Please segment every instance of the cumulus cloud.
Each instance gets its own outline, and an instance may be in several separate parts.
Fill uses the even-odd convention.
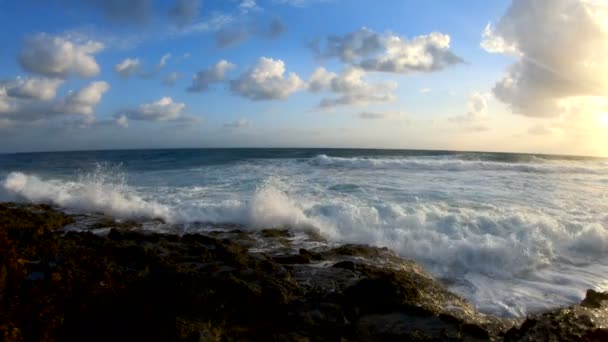
[[[101,100],[104,93],[108,91],[110,87],[108,83],[101,81],[93,82],[79,90],[74,92],[70,92],[66,97],[55,109],[55,111],[70,114],[79,114],[89,116],[94,115],[94,108]]]
[[[210,84],[218,83],[226,81],[226,73],[235,68],[235,65],[225,60],[221,60],[213,66],[207,69],[199,71],[193,77],[192,85],[188,89],[188,91],[195,92],[199,92],[208,91]]]
[[[139,58],[126,58],[122,61],[114,66],[114,70],[118,73],[118,75],[124,78],[128,78],[132,76],[138,76],[144,78],[153,78],[166,66],[168,62],[173,56],[169,53],[165,53],[160,59],[153,69],[146,71],[143,70],[142,63]]]
[[[199,14],[201,6],[201,0],[176,0],[175,4],[169,11],[169,16],[179,25],[185,25],[190,24],[193,20],[197,18]]]
[[[114,69],[120,76],[124,78],[128,78],[133,75],[139,73],[141,65],[140,60],[136,58],[126,58],[121,62],[115,65]]]
[[[483,31],[481,46],[488,52],[514,55],[519,59],[508,68],[503,78],[496,83],[493,92],[498,99],[509,105],[515,113],[536,117],[546,117],[559,116],[565,112],[570,101],[582,97],[592,97],[605,96],[608,91],[608,28],[608,15],[605,8],[593,2],[578,0],[537,1],[531,0],[513,0],[511,6],[495,26],[490,25]]]
[[[95,59],[94,55],[100,52],[104,49],[104,44],[91,40],[85,40],[80,37],[60,36],[55,36],[44,33],[40,33],[25,40],[19,59],[20,64],[25,70],[48,77],[62,78],[66,78],[70,76],[91,77],[98,75],[100,72],[100,68]]]
[[[186,121],[195,120],[195,118],[186,115],[185,112],[186,104],[180,102],[176,102],[170,97],[164,97],[159,100],[154,102],[140,105],[136,108],[123,111],[117,114],[116,119],[118,120],[123,116],[132,120],[151,121],[156,122],[179,121]]]
[[[6,91],[6,87],[0,84],[0,114],[7,114],[13,111],[14,106]]]
[[[125,116],[127,115],[119,115],[115,120],[116,124],[119,126],[124,128],[128,128],[128,118]]]
[[[488,106],[487,102],[488,98],[488,94],[483,94],[479,92],[473,92],[469,97],[467,103],[468,111],[466,115],[456,116],[449,119],[452,123],[468,124],[472,123],[477,122],[486,118],[488,111]]]
[[[488,105],[487,101],[491,94],[477,92],[473,92],[469,97],[467,104],[468,110],[467,114],[448,118],[448,122],[458,125],[467,130],[481,132],[489,129],[485,124],[486,120],[488,117]]]
[[[496,34],[493,27],[491,23],[488,23],[485,28],[482,34],[482,38],[481,47],[486,51],[490,53],[502,53],[506,54],[521,55],[516,45],[512,42],[508,42],[502,37]]]
[[[312,47],[320,58],[339,58],[341,61],[355,65],[367,71],[372,71],[396,73],[429,72],[441,70],[455,64],[464,63],[463,59],[459,57],[450,51],[450,35],[434,32],[427,35],[417,36],[410,40],[406,37],[389,33],[381,34],[366,28],[361,29],[343,36],[329,36],[326,40],[325,46],[320,46],[318,41]]]
[[[224,124],[224,128],[234,129],[243,128],[247,127],[251,125],[251,122],[245,118],[241,118],[237,120],[232,122],[226,123]]]
[[[19,77],[14,80],[5,82],[3,86],[5,92],[7,96],[26,99],[51,100],[56,97],[57,90],[60,85],[63,84],[63,80],[58,79],[38,78],[23,78]]]
[[[93,82],[78,90],[68,93],[65,98],[55,101],[56,89],[39,89],[32,91],[27,89],[27,80],[21,79],[17,79],[23,81],[23,89],[16,90],[10,81],[0,85],[0,119],[6,123],[10,123],[11,126],[18,125],[22,125],[45,122],[52,119],[61,118],[72,119],[76,118],[86,124],[89,124],[95,121],[94,107],[101,101],[103,94],[109,90],[109,85],[105,82]],[[49,86],[43,81],[44,86]]]
[[[273,100],[284,99],[297,91],[305,89],[306,85],[297,74],[293,73],[286,74],[285,63],[281,60],[276,60],[271,58],[261,57],[254,66],[242,74],[236,79],[230,82],[230,87],[233,93],[252,100]]]
[[[370,102],[386,102],[394,100],[395,97],[392,92],[397,88],[396,82],[387,82],[376,84],[370,84],[364,81],[365,71],[356,67],[349,67],[344,72],[339,75],[328,71],[322,67],[318,67],[309,79],[309,89],[313,92],[327,91],[340,95],[334,98],[323,98],[319,104],[319,108],[330,108],[342,105],[357,105],[366,104]]]

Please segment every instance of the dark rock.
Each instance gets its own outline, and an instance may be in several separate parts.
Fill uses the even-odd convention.
[[[264,237],[269,238],[280,238],[278,237],[284,238],[291,237],[292,235],[290,231],[286,229],[265,229],[261,231],[261,235]]]
[[[346,245],[320,253],[301,248],[296,255],[250,253],[248,244],[261,237],[273,243],[289,244],[290,232],[283,230],[266,230],[259,234],[245,231],[214,232],[209,236],[193,234],[179,235],[140,232],[137,222],[122,223],[109,219],[96,227],[111,229],[106,236],[88,232],[62,231],[61,227],[74,222],[73,218],[47,206],[0,204],[0,341],[352,341],[501,340],[514,341],[543,340],[602,341],[608,338],[606,300],[608,294],[589,291],[582,305],[530,317],[521,326],[515,321],[479,314],[464,300],[448,291],[414,262],[404,260],[388,249],[357,245]]]
[[[280,264],[308,264],[310,263],[310,259],[305,256],[299,254],[297,255],[278,256],[273,258],[274,261]]]
[[[323,256],[319,253],[317,253],[304,249],[299,249],[299,255],[311,261],[319,261],[323,260]]]
[[[354,271],[357,269],[357,265],[354,262],[350,261],[342,261],[333,265],[334,268],[340,268],[349,270]]]
[[[365,245],[343,245],[332,250],[333,253],[340,255],[354,256],[361,257],[368,257],[366,258],[374,257],[378,257],[385,253],[389,251],[387,248],[381,248],[373,247]]]
[[[274,261],[281,264],[308,264],[314,261],[319,261],[323,260],[323,256],[318,253],[311,252],[305,249],[300,249],[299,254],[295,255],[287,255],[277,256],[273,258]]]
[[[586,294],[586,295],[585,299],[581,302],[581,305],[586,307],[593,308],[599,308],[602,306],[602,302],[604,301],[608,301],[608,292],[603,293],[597,292],[591,289],[589,289]]]

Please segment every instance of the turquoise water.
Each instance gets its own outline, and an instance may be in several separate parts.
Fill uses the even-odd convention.
[[[0,156],[0,200],[48,202],[75,212],[98,212],[123,218],[148,219],[161,218],[167,221],[152,228],[161,231],[179,224],[187,230],[197,229],[193,222],[242,224],[251,229],[281,226],[295,230],[314,229],[326,237],[329,243],[355,242],[390,247],[405,257],[418,261],[457,292],[470,300],[482,311],[513,316],[579,301],[587,288],[608,289],[608,159],[517,154],[428,151],[325,149],[190,149],[16,154]]]

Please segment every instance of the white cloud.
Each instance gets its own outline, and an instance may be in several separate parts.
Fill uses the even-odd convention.
[[[63,80],[58,79],[38,78],[25,78],[17,77],[15,80],[7,82],[3,85],[7,96],[27,99],[50,100],[55,99],[58,87],[63,84]]]
[[[161,58],[158,64],[157,65],[157,69],[161,69],[165,67],[167,63],[171,58],[173,56],[169,53],[165,53]]]
[[[242,12],[246,13],[252,10],[259,9],[258,5],[257,5],[255,0],[241,0],[240,5],[239,3],[239,8]]]
[[[508,68],[504,77],[495,85],[493,92],[498,99],[509,105],[515,113],[536,117],[552,117],[564,114],[568,107],[567,102],[571,99],[583,97],[604,97],[608,92],[608,26],[608,14],[605,9],[594,3],[578,0],[558,0],[548,1],[514,0],[505,14],[496,24],[494,28],[490,26],[484,30],[482,45],[489,52],[510,54],[518,56],[518,60]]]
[[[450,51],[450,35],[434,32],[427,35],[417,36],[410,40],[406,37],[395,35],[391,33],[379,34],[367,28],[363,28],[359,30],[343,36],[329,36],[324,47],[318,46],[314,47],[319,57],[331,58],[336,57],[343,61],[360,67],[367,71],[391,72],[404,74],[414,72],[430,72],[440,70],[455,64],[464,63],[462,59]]]
[[[186,107],[185,103],[176,102],[170,97],[164,97],[157,101],[141,105],[137,108],[125,111],[119,114],[118,119],[123,116],[133,120],[154,121],[174,121],[186,118],[185,117],[184,111]]]
[[[223,13],[214,13],[209,17],[205,18],[183,27],[178,29],[174,29],[169,33],[172,35],[184,35],[205,33],[218,31],[236,21],[235,16],[229,14]]]
[[[226,81],[226,76],[227,72],[235,68],[235,65],[225,60],[221,60],[213,66],[208,69],[202,70],[195,74],[193,77],[192,85],[188,89],[189,91],[196,92],[202,92],[208,90],[211,84],[218,83]]]
[[[235,129],[249,127],[251,124],[251,122],[245,118],[241,118],[237,120],[232,122],[226,123],[224,124],[224,128],[228,128]]]
[[[495,34],[494,29],[491,23],[488,23],[485,28],[482,34],[482,40],[480,46],[486,51],[490,53],[501,53],[506,54],[521,55],[521,54],[516,45],[512,42],[507,42],[504,38],[500,36]]]
[[[293,73],[286,75],[285,64],[282,60],[276,60],[269,58],[261,57],[254,66],[241,75],[237,79],[230,82],[231,90],[236,94],[254,100],[271,100],[284,99],[294,93],[307,87],[297,74]]]
[[[128,128],[128,120],[126,116],[125,115],[121,115],[117,117],[116,120],[115,119],[117,125],[124,128]]]
[[[357,114],[357,118],[368,120],[377,120],[398,119],[402,119],[406,118],[407,113],[399,112],[361,112]]]
[[[387,82],[376,84],[369,84],[362,79],[366,73],[362,69],[354,67],[349,67],[340,75],[327,71],[324,67],[319,67],[313,73],[309,81],[309,89],[313,92],[327,91],[341,95],[336,98],[328,98],[322,99],[319,105],[320,108],[330,108],[342,105],[359,105],[366,104],[370,102],[386,102],[394,100],[395,97],[392,92],[397,88],[396,82]]]
[[[1,85],[0,86],[0,114],[10,113],[13,109],[13,105],[11,101],[6,92],[6,88]]]
[[[468,130],[477,131],[484,131],[489,129],[485,126],[485,122],[488,117],[488,105],[487,101],[491,94],[477,92],[473,92],[469,97],[467,104],[468,110],[467,114],[448,118],[448,121],[461,126]]]
[[[105,82],[93,82],[76,91],[68,93],[64,99],[54,101],[55,94],[55,90],[42,90],[38,89],[38,93],[22,93],[17,96],[10,95],[6,90],[6,85],[0,85],[0,114],[5,122],[10,122],[11,126],[39,123],[43,123],[56,118],[65,118],[73,121],[76,118],[86,125],[93,123],[95,120],[94,108],[101,100],[104,93],[108,91],[109,85]]]
[[[114,65],[114,69],[122,78],[127,78],[139,72],[141,65],[140,60],[136,58],[126,58],[121,63]]]
[[[49,77],[66,78],[70,76],[91,77],[98,75],[100,72],[100,68],[95,59],[94,55],[100,52],[104,49],[104,44],[96,41],[66,36],[55,36],[44,33],[41,33],[26,39],[20,55],[19,60],[23,68],[28,71]]]
[[[422,94],[426,94],[431,92],[433,90],[430,88],[422,88],[418,91]]]
[[[467,104],[469,109],[469,113],[468,114],[471,118],[476,119],[481,119],[487,117],[488,107],[487,101],[488,95],[477,92],[474,92],[470,97]]]
[[[108,83],[101,81],[93,82],[79,90],[74,92],[70,92],[62,102],[59,105],[55,107],[55,111],[70,114],[78,114],[88,116],[94,115],[94,108],[101,100],[104,93],[108,91],[110,87]]]

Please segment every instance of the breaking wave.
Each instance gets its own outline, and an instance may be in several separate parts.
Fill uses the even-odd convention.
[[[67,177],[46,177],[20,172],[10,172],[1,183],[2,191],[20,201],[43,202],[86,213],[93,212],[129,219],[160,219],[172,225],[197,222],[242,224],[251,229],[274,227],[317,231],[331,243],[360,243],[388,247],[423,264],[436,276],[448,282],[453,290],[469,299],[482,311],[516,317],[532,311],[566,305],[582,298],[585,288],[608,288],[604,275],[608,270],[608,216],[601,206],[604,192],[595,185],[580,189],[578,199],[562,195],[555,188],[573,186],[566,182],[560,185],[541,177],[523,181],[521,190],[500,192],[501,183],[490,183],[490,187],[478,187],[468,195],[461,191],[468,178],[459,178],[463,184],[435,183],[426,178],[414,179],[404,185],[396,183],[395,188],[383,183],[376,188],[371,187],[375,168],[454,171],[479,170],[556,173],[561,172],[596,174],[603,172],[605,166],[561,164],[537,161],[526,165],[492,162],[443,159],[338,158],[321,155],[304,162],[279,162],[268,169],[261,165],[246,164],[224,168],[198,170],[197,179],[185,184],[150,184],[144,181],[150,174],[139,172],[128,177],[125,172],[103,166],[74,179]],[[350,167],[372,169],[362,179],[349,172]],[[498,187],[486,197],[478,197],[480,193]],[[252,179],[255,186],[248,188],[242,185]],[[433,191],[428,195],[420,194],[419,188]],[[163,230],[163,224],[159,223],[157,229]],[[442,188],[445,193],[434,194]]]
[[[364,169],[387,168],[395,168],[404,170],[425,171],[450,171],[454,172],[463,171],[505,171],[539,173],[562,173],[604,175],[608,175],[608,168],[604,162],[580,162],[580,161],[564,163],[564,162],[559,163],[537,157],[533,158],[529,158],[529,162],[523,163],[515,163],[491,161],[476,159],[464,159],[451,157],[419,158],[392,158],[358,157],[351,158],[339,157],[333,157],[322,154],[311,159],[310,163],[317,166],[353,168]]]

